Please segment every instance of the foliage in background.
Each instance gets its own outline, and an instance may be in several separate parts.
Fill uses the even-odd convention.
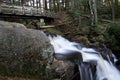
[[[116,6],[115,7],[115,11],[116,13],[115,12],[116,18],[120,18],[120,5]]]
[[[117,48],[120,48],[119,46],[120,44],[120,23],[112,23],[107,27],[109,28],[105,31],[104,35],[106,39],[106,43],[110,45],[109,46],[113,47],[114,49],[116,45]]]
[[[79,21],[80,17],[79,18],[80,14],[80,11],[77,9],[70,9],[68,12],[68,14],[71,15],[69,16],[73,18],[71,19],[73,23],[77,25],[78,26],[79,25]]]

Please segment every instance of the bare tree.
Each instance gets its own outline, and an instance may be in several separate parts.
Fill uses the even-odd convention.
[[[39,8],[41,8],[41,0],[39,0]]]
[[[64,10],[65,6],[65,0],[62,0],[61,7],[62,7],[61,10]]]
[[[52,0],[49,0],[49,10],[53,9],[52,8]]]
[[[56,0],[53,0],[53,8],[55,9],[53,9],[56,13]]]
[[[60,4],[60,0],[56,0],[57,11],[59,11],[60,6],[59,2]]]
[[[66,10],[69,6],[69,0],[65,0],[65,8]],[[75,0],[73,0],[73,1],[74,1]]]
[[[112,5],[112,20],[115,21],[115,0],[113,0],[111,1]]]
[[[93,26],[97,24],[98,23],[97,14],[97,13],[96,0],[89,0],[90,9],[91,17],[91,26]]]
[[[35,5],[35,0],[32,0],[33,4],[33,8]]]
[[[44,0],[45,8],[46,11],[48,9],[47,4],[47,0]]]

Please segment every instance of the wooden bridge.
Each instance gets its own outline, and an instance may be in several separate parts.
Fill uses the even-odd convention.
[[[57,18],[57,14],[54,12],[47,10],[42,9],[44,8],[36,8],[32,7],[20,6],[15,6],[3,4],[4,5],[0,5],[0,17],[4,18],[5,17],[21,18],[41,18],[46,19],[44,18],[51,19]]]
[[[72,0],[0,0],[0,17],[16,17],[20,18],[18,17],[23,18],[47,18],[54,19],[59,17],[57,15],[56,12],[67,10],[71,7],[73,6],[73,4]]]
[[[31,19],[29,20],[33,19],[37,20],[36,19],[43,23],[46,23],[43,25],[47,26],[45,25],[54,25],[54,21],[56,21],[53,19],[59,19],[59,17],[56,12],[63,11],[67,9],[68,9],[69,5],[68,5],[71,0],[0,0],[0,19],[3,18],[3,19],[6,18],[4,19],[12,18],[19,19],[17,18],[22,19],[20,18]],[[52,26],[48,26],[46,27],[50,27]]]

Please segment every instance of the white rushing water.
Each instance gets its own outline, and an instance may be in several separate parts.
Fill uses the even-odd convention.
[[[112,62],[109,61],[109,62],[103,59],[99,52],[98,52],[91,48],[81,47],[80,44],[74,42],[70,42],[70,41],[64,38],[59,35],[53,37],[49,36],[50,41],[54,48],[55,52],[56,55],[58,53],[62,55],[67,54],[69,54],[67,55],[72,54],[68,52],[71,51],[79,52],[80,55],[81,53],[83,60],[83,62],[87,62],[90,63],[92,61],[96,61],[97,64],[95,64],[96,66],[96,80],[120,80],[120,73],[117,69],[112,63]]]

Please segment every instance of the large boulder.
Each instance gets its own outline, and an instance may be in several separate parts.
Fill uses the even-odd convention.
[[[27,29],[11,28],[6,28],[0,27],[0,75],[3,76],[16,76],[31,77],[35,77],[40,79],[38,80],[51,80],[52,76],[51,78],[52,73],[50,73],[50,71],[48,67],[50,62],[51,60],[52,62],[52,57],[53,49],[49,42],[49,40],[43,32],[38,30]]]
[[[14,22],[1,21],[0,22],[0,28],[4,27],[5,28],[19,28],[26,29],[26,27],[22,24]]]

